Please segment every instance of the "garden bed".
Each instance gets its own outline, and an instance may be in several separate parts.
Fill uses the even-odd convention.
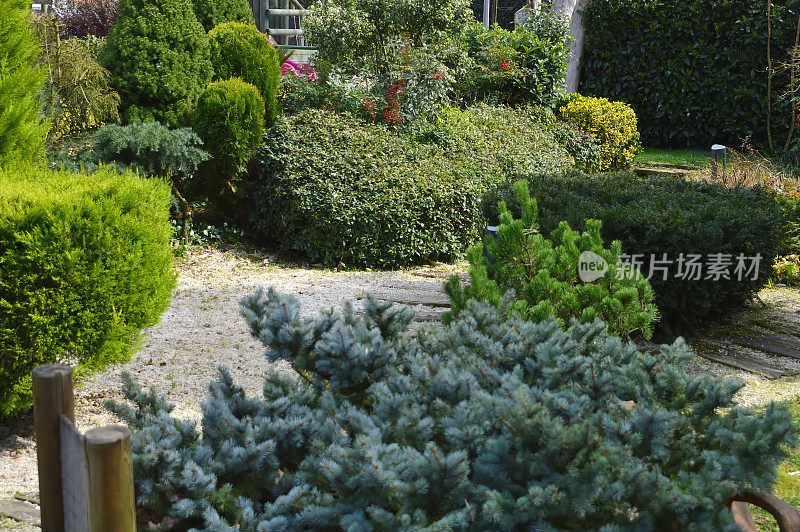
[[[82,430],[116,421],[101,405],[103,400],[120,397],[120,371],[129,371],[139,383],[170,393],[179,417],[199,417],[201,403],[206,397],[206,384],[214,378],[216,365],[223,364],[229,367],[237,383],[243,386],[251,396],[260,394],[264,371],[269,364],[264,357],[262,346],[253,339],[239,314],[238,300],[262,285],[272,285],[299,298],[305,315],[315,315],[319,309],[339,305],[343,299],[355,300],[366,292],[390,293],[402,284],[417,286],[429,282],[432,294],[439,291],[440,284],[447,275],[464,271],[465,265],[437,265],[414,270],[379,272],[345,272],[280,264],[269,254],[240,249],[190,248],[185,257],[177,260],[178,282],[171,304],[159,323],[145,331],[142,346],[129,363],[113,367],[96,375],[77,391],[76,416],[78,425]],[[36,492],[38,487],[32,417],[27,416],[12,424],[0,426],[0,500],[11,498],[15,492]],[[796,376],[773,380],[694,356],[689,371],[742,378],[747,384],[739,394],[740,404],[759,405],[772,400],[783,401],[796,399],[800,393],[800,378]],[[766,303],[780,305],[785,312],[800,313],[800,293],[790,289],[767,289],[759,294]],[[420,314],[436,309],[417,307]]]

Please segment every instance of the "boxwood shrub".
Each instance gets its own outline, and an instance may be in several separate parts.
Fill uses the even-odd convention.
[[[12,416],[28,408],[31,402],[30,373],[38,364],[65,362],[75,367],[77,377],[128,358],[141,328],[154,324],[166,306],[175,280],[171,266],[169,209],[170,187],[160,180],[139,178],[130,174],[120,175],[110,168],[104,168],[92,175],[50,172],[29,168],[0,171],[0,418]]]
[[[259,150],[251,180],[254,208],[249,216],[253,227],[260,236],[276,241],[283,250],[299,253],[313,262],[350,266],[395,267],[456,258],[482,233],[484,222],[479,204],[487,186],[509,175],[545,168],[566,168],[571,161],[569,154],[548,134],[538,132],[518,114],[508,109],[507,122],[500,119],[498,112],[485,109],[460,113],[442,142],[418,142],[390,131],[386,127],[319,110],[307,110],[295,116],[281,119],[265,136],[265,145]]]
[[[621,169],[626,169],[630,167],[636,155],[642,150],[635,112],[630,106],[623,102],[609,100],[605,98],[595,98],[572,94],[567,97],[562,105],[558,106],[558,114],[564,119],[592,135],[601,145],[601,159],[600,170]]]
[[[670,264],[666,281],[659,270],[655,270],[650,282],[656,294],[656,304],[661,314],[660,331],[666,334],[685,334],[694,332],[699,321],[705,317],[725,311],[748,300],[766,283],[781,243],[781,209],[772,195],[761,188],[728,188],[718,185],[661,177],[642,178],[630,173],[613,173],[589,175],[574,171],[566,175],[540,175],[529,178],[531,195],[537,199],[540,210],[539,222],[543,233],[548,235],[563,219],[575,228],[586,229],[586,219],[602,220],[602,236],[606,241],[621,240],[624,254],[643,254],[644,274],[649,275],[650,255],[675,261],[682,255],[699,254],[704,265],[700,280],[677,279],[679,264]],[[505,199],[519,212],[510,183],[487,194],[485,208],[489,220],[497,220],[496,207],[498,199]],[[707,264],[714,254],[730,255],[729,279],[707,278]],[[751,273],[739,281],[734,274],[739,254],[749,257],[761,256],[756,280]]]

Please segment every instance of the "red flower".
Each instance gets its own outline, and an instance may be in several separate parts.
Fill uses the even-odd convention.
[[[509,63],[508,59],[504,59],[501,65],[501,70],[507,70],[509,67]]]

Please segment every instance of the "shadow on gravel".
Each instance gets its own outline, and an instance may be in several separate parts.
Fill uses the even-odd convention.
[[[0,421],[0,452],[17,450],[27,448],[26,440],[33,437],[34,433],[34,420],[32,411],[17,419],[4,421]]]

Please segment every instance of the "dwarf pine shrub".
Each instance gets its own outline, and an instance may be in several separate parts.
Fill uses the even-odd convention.
[[[314,318],[302,318],[296,299],[270,291],[259,291],[241,303],[252,334],[265,344],[270,361],[287,360],[295,373],[268,371],[261,398],[248,398],[225,369],[211,386],[200,423],[170,416],[171,405],[152,391],[146,394],[127,376],[124,391],[131,404],[106,403],[133,428],[133,464],[138,507],[149,520],[171,529],[266,531],[337,530],[606,530],[619,529],[738,530],[724,504],[741,488],[769,489],[777,467],[797,438],[788,410],[773,403],[757,413],[732,401],[742,383],[687,373],[681,368],[691,355],[681,340],[653,355],[606,333],[600,321],[563,329],[552,319],[537,323],[516,318],[504,319],[505,311],[472,300],[448,327],[423,328],[415,339],[405,334],[413,313],[408,309],[367,299],[362,317],[347,303],[342,312],[327,311]]]
[[[489,237],[469,250],[471,284],[461,289],[458,276],[453,276],[444,286],[451,300],[452,312],[445,315],[445,322],[466,307],[469,300],[476,299],[499,305],[506,291],[511,290],[518,298],[511,307],[511,313],[537,322],[552,316],[565,326],[573,317],[586,324],[598,318],[607,323],[611,332],[627,337],[636,332],[648,338],[652,335],[654,323],[658,316],[653,291],[648,281],[638,271],[621,269],[619,262],[622,251],[620,241],[614,240],[609,248],[604,247],[601,235],[602,222],[595,220],[586,221],[587,230],[582,233],[572,230],[567,222],[561,222],[548,239],[539,230],[537,201],[530,197],[527,182],[521,181],[513,186],[523,216],[516,220],[503,201],[499,203],[500,221],[496,238]],[[607,268],[597,279],[581,278],[579,268],[592,262]],[[491,259],[484,254],[484,245]]]

